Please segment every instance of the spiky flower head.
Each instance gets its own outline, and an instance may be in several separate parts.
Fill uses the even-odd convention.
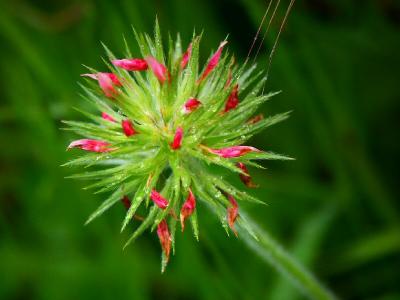
[[[240,226],[251,233],[251,229],[241,215],[239,205],[241,201],[261,202],[246,192],[236,187],[215,172],[219,168],[235,172],[244,184],[243,188],[254,187],[247,166],[262,167],[254,160],[271,159],[288,159],[283,156],[261,150],[244,144],[255,134],[267,127],[285,119],[287,112],[267,118],[254,116],[259,106],[274,95],[261,93],[266,79],[263,71],[256,72],[256,67],[237,66],[226,50],[227,41],[223,41],[202,67],[199,63],[199,46],[201,37],[195,35],[183,52],[179,35],[175,43],[169,38],[168,51],[164,51],[159,28],[156,23],[154,39],[145,34],[135,34],[142,57],[133,57],[127,45],[126,57],[116,57],[106,48],[109,60],[107,72],[90,69],[90,73],[82,75],[87,79],[84,97],[92,103],[97,112],[93,113],[83,112],[90,122],[65,121],[69,128],[85,138],[71,142],[68,149],[77,148],[83,151],[81,156],[65,165],[91,167],[85,172],[70,177],[95,180],[89,188],[96,188],[98,193],[107,192],[112,193],[88,219],[88,223],[95,219],[114,204],[122,200],[127,212],[122,224],[123,231],[132,219],[138,219],[138,226],[125,245],[133,241],[148,228],[157,232],[162,248],[162,271],[168,261],[171,248],[174,252],[174,238],[177,226],[184,228],[185,221],[190,220],[194,235],[198,239],[197,209],[206,206],[219,218],[226,231],[232,230],[236,234],[235,226]],[[146,215],[139,218],[138,213]]]

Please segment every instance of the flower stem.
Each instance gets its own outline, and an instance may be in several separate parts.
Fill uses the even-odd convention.
[[[267,232],[262,229],[247,215],[242,210],[240,216],[251,226],[254,233],[258,239],[258,241],[248,233],[248,231],[241,226],[239,226],[239,233],[240,239],[266,262],[276,268],[278,272],[284,276],[303,294],[311,299],[325,300],[330,299],[337,299],[326,287],[324,287],[312,273],[307,270],[276,242]]]

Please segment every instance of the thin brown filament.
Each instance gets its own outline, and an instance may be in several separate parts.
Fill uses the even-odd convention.
[[[280,4],[281,0],[278,0],[274,8],[272,15],[270,19],[267,27],[265,31],[262,39],[259,45],[255,56],[253,62],[255,62],[258,56],[262,46],[263,45],[268,33],[271,26],[272,22],[274,19],[276,15],[277,10]]]
[[[253,41],[249,50],[244,64],[248,64],[247,63],[250,57],[252,51],[254,47],[260,33],[261,29],[268,14],[271,4],[273,0],[270,0],[266,10],[264,14],[255,36],[253,39]]]
[[[295,0],[291,0],[286,11],[282,22],[279,29],[277,36],[275,40],[269,56],[268,68],[267,69],[266,76],[268,79],[268,76],[272,61],[272,58],[275,52],[280,36],[287,21],[287,19],[289,15]]]

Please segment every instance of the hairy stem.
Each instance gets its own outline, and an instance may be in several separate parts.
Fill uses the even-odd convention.
[[[239,232],[241,240],[267,263],[273,265],[279,273],[286,277],[300,292],[311,299],[319,299],[323,300],[330,299],[336,299],[336,297],[325,287],[307,270],[299,263],[272,238],[267,232],[262,229],[247,215],[241,211],[241,217],[246,219],[247,223],[251,226],[255,234],[258,238],[258,241],[253,238],[241,225],[239,228]]]

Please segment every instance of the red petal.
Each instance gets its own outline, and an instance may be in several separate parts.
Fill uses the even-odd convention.
[[[223,48],[227,43],[227,41],[225,41],[221,43],[218,49],[214,55],[212,57],[208,63],[208,64],[205,70],[198,81],[198,83],[199,83],[205,79],[208,75],[217,65],[220,59]]]
[[[195,209],[196,205],[196,201],[191,189],[189,189],[189,193],[187,198],[181,209],[180,216],[181,225],[182,229],[182,233],[184,230],[184,223],[187,218],[191,216]]]
[[[186,66],[191,56],[192,50],[192,43],[190,43],[187,50],[184,54],[181,61],[181,67],[183,70]]]
[[[108,114],[104,112],[102,112],[102,117],[103,119],[111,122],[115,122],[115,119],[111,116]]]
[[[87,139],[80,139],[82,140],[77,140],[70,143],[68,147],[68,149],[74,148],[78,148],[84,150],[94,152],[108,152],[114,150],[114,149],[110,148],[109,149],[110,143],[104,141]]]
[[[121,200],[126,209],[129,209],[131,205],[131,202],[129,198],[125,195]]]
[[[139,59],[135,58],[136,59],[123,59],[113,60],[112,63],[116,66],[129,71],[140,71],[147,70],[148,68],[147,62],[143,59]]]
[[[122,123],[122,127],[125,134],[128,137],[133,135],[137,133],[136,132],[133,126],[133,123],[129,120],[123,120]]]
[[[239,175],[241,180],[246,186],[250,188],[254,188],[258,186],[252,182],[252,179],[250,175],[249,174],[247,167],[242,163],[240,162],[236,164],[238,168],[239,168],[244,172],[240,174]],[[243,174],[244,173],[246,174]]]
[[[188,114],[193,111],[196,110],[201,103],[200,101],[195,98],[191,98],[187,100],[187,101],[184,105],[182,110],[184,114]]]
[[[182,141],[183,137],[183,131],[182,127],[178,127],[175,134],[173,141],[171,144],[171,148],[174,150],[180,149]]]
[[[227,214],[228,224],[232,230],[235,234],[237,237],[237,232],[235,228],[234,229],[234,225],[238,216],[238,205],[235,199],[230,195],[228,195],[228,198],[231,204],[231,206],[227,208]]]
[[[122,84],[117,76],[118,75],[116,75],[112,73],[102,73],[109,77],[112,81],[114,85],[118,86],[122,86]]]
[[[155,58],[151,57],[147,57],[146,60],[146,61],[152,70],[155,76],[157,77],[161,84],[163,84],[167,79],[170,83],[170,75],[165,65],[162,64],[158,62]]]
[[[157,230],[157,234],[159,238],[161,246],[165,255],[168,261],[169,258],[171,246],[171,237],[169,231],[167,222],[164,220],[162,220],[158,225]]]
[[[224,111],[225,113],[235,108],[236,108],[239,103],[238,92],[238,85],[236,84],[233,89],[226,102]]]
[[[160,194],[155,190],[153,189],[150,196],[151,200],[159,207],[162,209],[165,209],[168,205],[169,202]]]

